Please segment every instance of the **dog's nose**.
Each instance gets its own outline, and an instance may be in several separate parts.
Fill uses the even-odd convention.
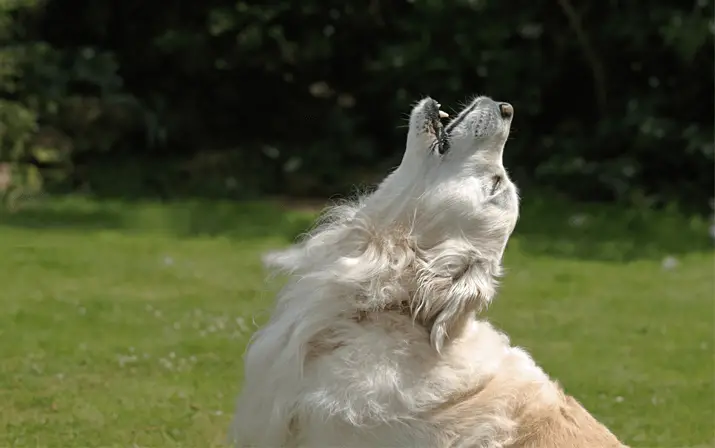
[[[499,109],[501,114],[503,118],[507,119],[512,117],[514,111],[512,105],[508,103],[500,103],[499,105]]]

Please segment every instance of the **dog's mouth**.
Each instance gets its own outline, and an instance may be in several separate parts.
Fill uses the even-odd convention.
[[[427,117],[431,122],[435,126],[439,125],[441,127],[442,124],[441,121],[442,118],[448,118],[449,116],[447,113],[441,110],[441,104],[432,98],[425,106],[425,112]]]
[[[481,97],[477,98],[464,108],[452,119],[444,125],[442,120],[449,118],[448,114],[441,110],[441,104],[432,98],[426,98],[415,110],[417,119],[416,126],[417,132],[428,136],[430,150],[443,156],[450,149],[452,137],[456,136],[488,141],[495,137],[507,137],[513,114],[513,108],[509,103],[497,102],[488,97]]]
[[[441,104],[435,100],[431,99],[425,106],[425,116],[428,122],[429,130],[435,138],[434,144],[435,146],[435,150],[442,154],[446,152],[449,147],[449,142],[448,135],[442,122],[442,119],[449,118],[449,114],[441,110]]]

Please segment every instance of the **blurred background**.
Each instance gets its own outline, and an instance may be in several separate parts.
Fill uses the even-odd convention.
[[[521,217],[504,256],[507,273],[497,299],[485,314],[630,447],[715,447],[715,297],[714,34],[713,0],[452,0],[154,1],[0,0],[0,447],[222,447],[242,372],[242,355],[250,335],[267,316],[281,280],[266,281],[260,258],[265,251],[287,245],[312,224],[325,201],[376,183],[401,161],[410,106],[427,94],[437,99],[450,114],[479,93],[514,104],[515,116],[504,162],[521,191]]]
[[[107,196],[256,198],[266,194],[317,197],[349,192],[355,184],[371,183],[397,164],[403,148],[406,118],[412,103],[426,94],[438,98],[447,112],[480,93],[513,103],[517,114],[505,161],[518,185],[552,190],[577,200],[624,201],[650,206],[674,201],[703,211],[713,195],[713,3],[707,0],[667,1],[513,1],[469,0],[249,2],[217,0],[189,2],[46,0],[2,0],[0,7],[0,67],[1,163],[13,175],[5,184],[35,188],[42,177],[46,189],[61,191],[81,190]]]

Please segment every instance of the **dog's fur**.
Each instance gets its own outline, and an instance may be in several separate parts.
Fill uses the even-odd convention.
[[[495,297],[503,252],[517,220],[519,197],[503,166],[502,155],[511,125],[511,108],[479,96],[445,127],[439,120],[439,104],[427,97],[412,109],[405,153],[401,165],[380,184],[376,191],[358,201],[328,210],[321,225],[300,243],[266,258],[265,263],[291,276],[278,298],[271,320],[255,334],[245,357],[245,377],[230,435],[238,446],[269,447],[520,447],[620,447],[625,446],[541,370],[524,350],[510,346],[508,338],[474,315]]]

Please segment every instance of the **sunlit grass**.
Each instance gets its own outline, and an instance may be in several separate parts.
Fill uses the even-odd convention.
[[[255,320],[263,319],[272,299],[272,286],[264,282],[259,256],[263,250],[286,244],[310,223],[311,214],[283,211],[271,205],[189,202],[172,204],[103,202],[67,198],[35,205],[14,215],[0,214],[0,348],[0,445],[36,447],[210,447],[222,444],[241,377],[241,357]],[[526,347],[552,376],[630,445],[646,447],[713,446],[714,397],[714,259],[706,223],[669,214],[638,214],[614,208],[530,202],[526,197],[523,217],[505,259],[508,273],[499,296],[487,315],[511,335],[513,342]]]

